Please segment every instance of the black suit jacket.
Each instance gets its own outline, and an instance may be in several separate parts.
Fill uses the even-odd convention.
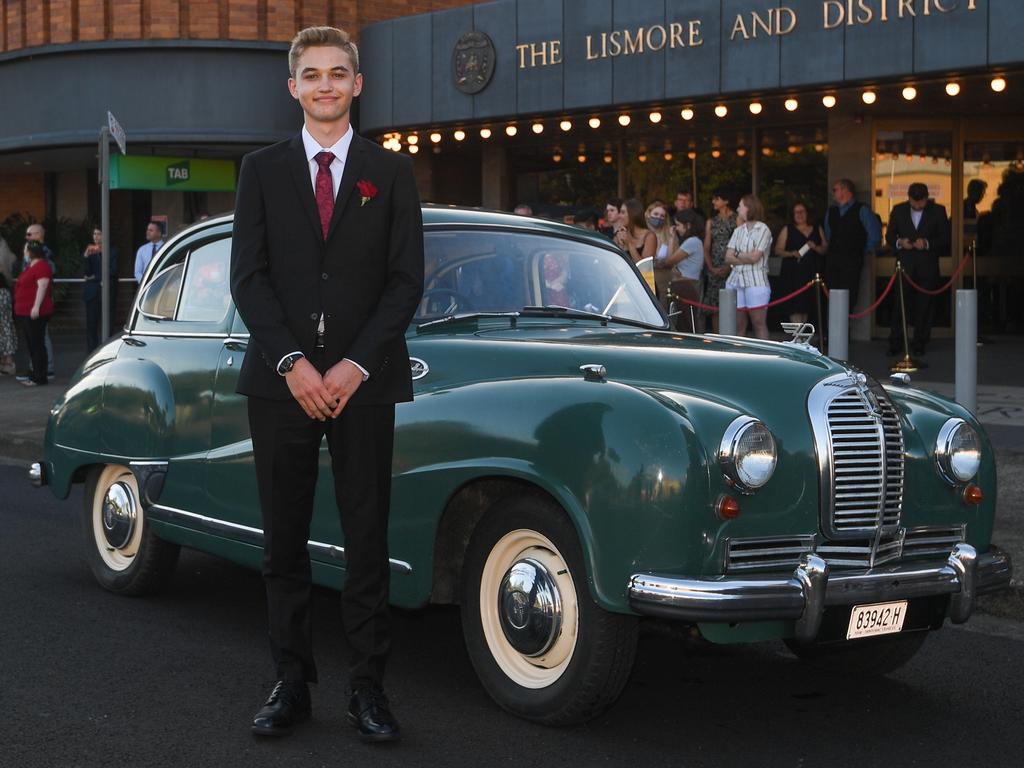
[[[922,238],[928,241],[928,249],[924,251],[912,251],[916,253],[926,253],[937,256],[947,255],[950,247],[950,226],[945,207],[929,200],[923,210],[919,226],[915,228],[911,215],[911,208],[908,201],[893,206],[886,232],[886,241],[888,246],[895,251],[897,240],[903,238],[917,239]]]
[[[297,350],[312,358],[319,315],[325,313],[325,368],[347,357],[363,366],[370,373],[349,404],[385,404],[412,400],[411,375],[404,335],[422,295],[424,265],[421,209],[410,159],[354,135],[348,152],[326,243],[323,236],[301,135],[249,154],[242,161],[237,189],[231,260],[231,291],[238,311],[251,333],[237,388],[240,394],[276,399],[291,398],[284,378],[275,369],[282,356]],[[364,203],[356,186],[362,180],[376,187],[376,195]]]

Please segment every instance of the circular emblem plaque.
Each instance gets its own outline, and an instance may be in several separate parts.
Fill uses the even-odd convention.
[[[463,35],[456,44],[452,58],[452,73],[454,84],[459,91],[471,95],[482,91],[489,83],[493,74],[496,57],[494,45],[488,35],[482,32],[473,31]]]

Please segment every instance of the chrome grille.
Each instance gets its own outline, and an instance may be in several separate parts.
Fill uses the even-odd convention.
[[[866,568],[878,566],[897,560],[901,557],[903,542],[902,531],[898,531],[894,536],[883,537],[878,543],[876,548],[874,539],[850,540],[823,543],[817,547],[816,552],[833,568]]]
[[[830,539],[873,539],[879,528],[891,536],[898,528],[902,507],[904,484],[904,443],[898,415],[883,389],[876,384],[870,385],[862,375],[834,376],[813,389],[809,404],[821,474],[822,532]]]
[[[965,529],[963,525],[952,527],[922,527],[907,529],[904,540],[903,553],[903,558],[918,558],[948,556],[956,545],[965,542]]]
[[[799,562],[802,555],[813,552],[814,546],[814,536],[805,536],[731,539],[726,550],[726,571],[733,572],[751,570],[765,570],[793,568]]]

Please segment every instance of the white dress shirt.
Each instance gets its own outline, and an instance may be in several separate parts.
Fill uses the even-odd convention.
[[[335,155],[329,167],[332,179],[333,194],[336,199],[354,132],[350,124],[347,131],[339,140],[329,147],[323,147],[309,132],[304,124],[301,135],[310,173],[311,184],[315,196],[316,188],[316,180],[320,166],[316,159],[316,155],[325,150]],[[364,382],[369,378],[369,373],[363,366],[348,358],[344,358],[360,370]],[[276,368],[279,372],[281,363],[289,356],[301,352],[296,350],[285,354],[278,363]],[[318,328],[321,333],[325,330],[323,314],[321,315]]]
[[[148,266],[156,252],[162,248],[164,242],[162,239],[154,243],[148,241],[137,249],[134,268],[134,276],[137,283],[140,283]]]

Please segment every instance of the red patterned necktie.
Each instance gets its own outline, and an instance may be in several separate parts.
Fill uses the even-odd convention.
[[[334,197],[332,175],[329,167],[335,158],[333,153],[326,151],[321,151],[314,157],[319,167],[317,173],[315,187],[315,196],[324,238],[326,241],[334,208]]]

